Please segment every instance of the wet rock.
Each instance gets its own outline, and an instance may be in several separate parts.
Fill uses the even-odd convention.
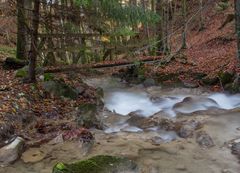
[[[5,146],[0,149],[0,164],[1,166],[5,166],[10,164],[17,160],[20,156],[23,150],[24,145],[24,141],[21,137],[17,137],[17,139],[16,137],[14,141],[9,144]]]
[[[193,136],[195,131],[203,127],[202,123],[196,120],[189,120],[187,121],[177,121],[175,124],[175,128],[179,136],[183,138],[188,138]]]
[[[22,155],[21,159],[26,163],[35,163],[40,161],[44,159],[47,155],[47,153],[46,153],[42,150],[38,148],[30,148],[29,150],[25,151]]]
[[[180,129],[178,134],[179,134],[180,137],[185,138],[192,137],[195,129],[193,126],[189,125],[183,125]]]
[[[98,87],[97,89],[96,87],[96,102],[98,106],[98,107],[103,108],[104,106],[104,92],[102,88]]]
[[[87,128],[94,128],[92,127],[99,129],[103,129],[103,125],[102,124],[97,117],[97,106],[96,104],[86,103],[79,106],[79,110],[77,116],[77,121],[79,126]]]
[[[79,161],[71,164],[59,163],[54,166],[53,171],[52,173],[123,173],[121,172],[138,173],[138,169],[137,164],[130,160],[126,158],[120,157],[111,156],[103,155],[99,155],[86,160]]]
[[[155,136],[150,139],[152,144],[155,145],[159,145],[165,141],[159,136]]]
[[[145,79],[143,83],[144,87],[149,87],[157,85],[156,84],[155,80],[151,78],[147,78],[149,79]]]
[[[175,122],[172,120],[164,118],[159,118],[161,119],[155,120],[158,124],[160,128],[168,131],[173,131],[171,130],[176,131],[177,127],[176,122]]]
[[[196,138],[196,142],[202,147],[209,148],[214,146],[214,143],[211,137],[204,131],[201,131],[197,133]]]
[[[218,105],[216,101],[210,98],[198,97],[187,97],[183,99],[183,101],[178,103],[173,106],[174,111],[181,113],[192,113],[201,110],[205,110],[209,108],[218,107]]]
[[[235,142],[232,144],[231,151],[232,149],[232,154],[237,155],[237,156],[240,160],[240,142]]]
[[[132,112],[127,115],[130,117],[127,121],[127,123],[131,126],[140,127],[138,128],[144,129],[153,127],[157,125],[157,124],[154,120],[150,118],[146,118],[139,115],[135,112]]]
[[[53,95],[53,96],[62,97],[73,99],[76,99],[78,96],[78,91],[73,88],[69,86],[64,82],[59,80],[60,81],[54,80],[53,81],[49,81],[43,82],[43,89],[47,92]]]

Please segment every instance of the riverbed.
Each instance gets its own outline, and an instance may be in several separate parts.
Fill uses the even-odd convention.
[[[95,137],[95,141],[88,153],[83,152],[83,148],[80,142],[61,142],[53,145],[52,143],[45,144],[36,149],[45,155],[41,161],[32,163],[24,163],[21,159],[12,165],[4,168],[0,168],[0,172],[15,173],[31,173],[35,172],[42,173],[51,173],[52,167],[59,162],[65,162],[67,163],[97,155],[104,154],[128,157],[136,162],[140,168],[140,173],[176,173],[180,172],[191,173],[239,173],[240,165],[237,157],[231,154],[231,141],[240,138],[240,96],[223,93],[213,93],[203,88],[192,89],[186,88],[166,88],[163,86],[152,86],[147,88],[142,85],[132,85],[121,82],[119,79],[109,78],[97,78],[85,80],[86,83],[95,87],[101,87],[104,91],[104,98],[105,108],[99,114],[99,118],[105,125],[104,130],[90,129]],[[160,126],[153,124],[148,124],[143,127],[133,123],[128,123],[132,115],[147,120],[153,117],[168,119],[169,121],[180,122],[190,121],[201,122],[202,126],[194,131],[192,136],[185,138],[180,137],[177,131],[164,129]],[[203,131],[210,136],[214,144],[210,147],[205,147],[197,144],[196,135]]]

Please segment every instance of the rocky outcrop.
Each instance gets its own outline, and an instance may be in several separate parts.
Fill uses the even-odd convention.
[[[103,125],[102,124],[97,117],[97,105],[92,103],[85,103],[81,105],[80,105],[78,109],[79,109],[77,115],[77,121],[79,126],[87,128],[92,128],[103,129]]]
[[[44,90],[48,93],[54,96],[61,97],[63,97],[71,99],[77,99],[78,95],[78,91],[65,83],[64,81],[56,80],[51,80],[49,81],[44,81],[42,85]]]

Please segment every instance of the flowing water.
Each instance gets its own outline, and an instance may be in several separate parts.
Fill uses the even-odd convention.
[[[90,85],[101,87],[104,89],[105,97],[104,96],[105,107],[112,112],[119,114],[119,116],[127,116],[133,112],[137,113],[139,116],[148,117],[154,116],[154,114],[161,113],[170,118],[175,118],[179,115],[190,115],[197,112],[201,111],[220,110],[224,111],[236,109],[240,107],[240,95],[231,95],[223,93],[214,93],[207,91],[203,89],[169,88],[163,88],[159,86],[152,87],[146,88],[140,85],[130,86],[126,84],[122,83],[117,79],[111,78],[106,78],[104,79],[92,79],[86,82]],[[127,118],[122,117],[111,121],[110,129],[106,129],[106,132],[109,133],[117,132],[122,130],[132,132],[142,132],[143,130],[136,127],[132,127],[125,123]]]
[[[40,147],[41,152],[46,153],[46,158],[36,163],[25,163],[21,160],[6,168],[0,168],[0,173],[31,173],[35,172],[44,173],[50,173],[53,166],[60,161],[67,162],[71,162],[88,157],[100,154],[107,154],[127,157],[137,162],[140,168],[140,173],[178,173],[182,172],[187,173],[239,173],[240,165],[236,157],[232,155],[228,145],[229,141],[240,138],[240,115],[239,111],[240,103],[240,96],[221,93],[212,93],[204,89],[168,88],[163,88],[159,86],[146,88],[140,85],[131,86],[120,82],[118,79],[108,78],[92,79],[85,81],[90,85],[104,88],[105,97],[104,95],[105,109],[99,115],[99,117],[107,127],[104,131],[98,130],[92,130],[95,136],[95,143],[90,151],[87,155],[83,155],[81,145],[77,142],[65,142],[54,145],[46,144]],[[175,121],[180,120],[200,120],[205,123],[200,131],[205,130],[211,137],[214,142],[214,146],[210,148],[203,148],[196,143],[195,135],[187,139],[180,138],[175,131],[167,131],[157,126],[152,126],[148,128],[143,128],[129,124],[129,119],[132,113],[140,118],[144,118],[148,119],[154,116],[159,115]]]

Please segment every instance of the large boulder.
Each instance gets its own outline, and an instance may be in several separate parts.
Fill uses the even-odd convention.
[[[0,166],[6,166],[12,163],[17,160],[20,156],[23,150],[24,144],[24,140],[20,137],[15,138],[10,144],[9,144],[1,148],[0,149]]]
[[[95,104],[89,103],[85,103],[81,105],[80,105],[78,109],[79,109],[77,116],[77,121],[79,126],[87,128],[94,128],[92,127],[99,129],[103,129],[102,124],[97,117],[97,105]]]
[[[51,81],[47,81],[43,82],[43,86],[42,84],[44,90],[50,94],[54,96],[61,97],[63,97],[73,99],[77,99],[78,97],[78,91],[65,83],[65,82],[58,80],[49,80]]]
[[[138,169],[137,164],[130,160],[126,158],[120,157],[111,156],[103,155],[99,155],[86,160],[79,161],[71,164],[59,163],[54,166],[52,173],[121,173],[126,172],[131,173],[135,173],[139,172]]]

